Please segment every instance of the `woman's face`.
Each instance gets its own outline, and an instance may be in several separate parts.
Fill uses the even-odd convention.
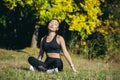
[[[58,29],[59,25],[59,22],[56,20],[51,20],[48,25],[48,29],[51,31],[52,31],[56,32],[59,28]]]

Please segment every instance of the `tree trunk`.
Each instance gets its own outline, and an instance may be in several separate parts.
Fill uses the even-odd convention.
[[[39,28],[40,26],[39,25],[35,25],[35,29],[32,37],[31,46],[33,48],[37,48],[37,44],[38,34]]]

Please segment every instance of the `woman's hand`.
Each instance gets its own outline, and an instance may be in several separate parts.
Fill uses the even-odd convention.
[[[77,71],[73,66],[72,69],[74,72],[78,72]]]
[[[77,72],[77,71],[74,66],[75,65],[71,65],[72,70],[75,72]]]

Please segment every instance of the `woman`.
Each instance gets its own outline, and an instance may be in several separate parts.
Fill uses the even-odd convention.
[[[48,31],[49,31],[48,35],[44,36],[41,40],[40,50],[39,54],[38,59],[37,59],[33,57],[29,57],[29,59],[28,60],[31,65],[38,70],[41,70],[49,73],[50,72],[57,71],[55,72],[62,71],[63,69],[63,63],[60,57],[60,51],[61,49],[63,53],[70,66],[75,73],[76,71],[76,70],[74,66],[70,56],[66,48],[65,42],[63,37],[59,35],[58,36],[56,32],[58,31],[59,27],[59,21],[57,19],[53,19],[49,22],[48,27]],[[45,62],[40,61],[42,60],[44,51],[46,52],[47,57],[45,61]]]

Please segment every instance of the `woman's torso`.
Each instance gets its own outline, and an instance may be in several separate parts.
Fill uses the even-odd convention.
[[[42,46],[44,51],[45,51],[48,57],[56,58],[60,58],[60,52],[61,46],[60,48],[60,43],[57,33],[50,41],[48,38],[48,36],[46,36],[44,37]]]

